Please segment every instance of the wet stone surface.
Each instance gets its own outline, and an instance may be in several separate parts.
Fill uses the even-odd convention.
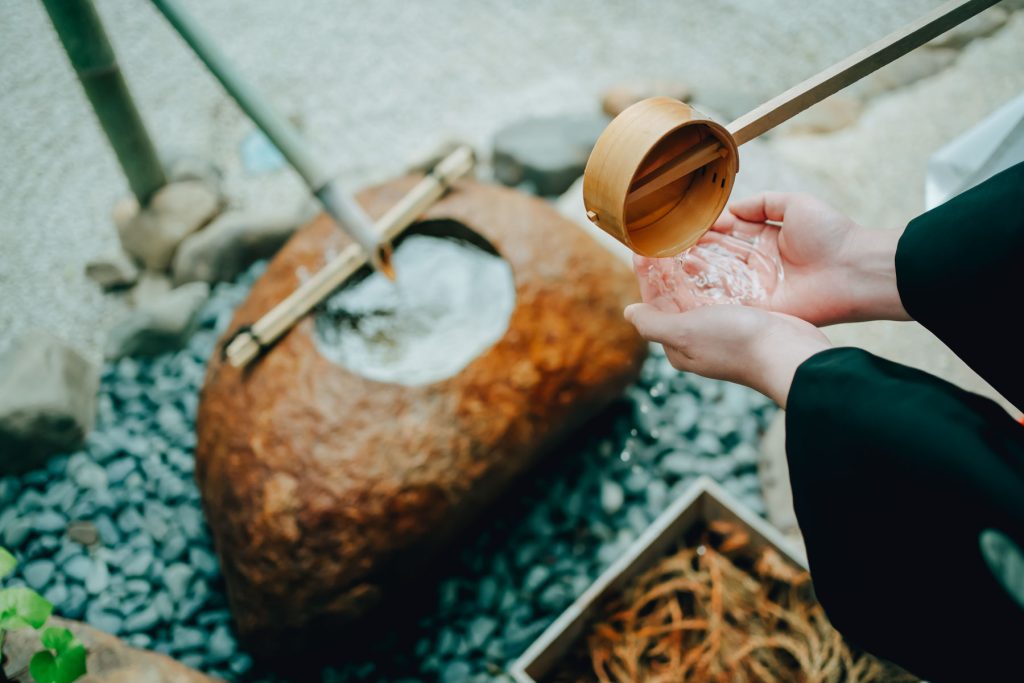
[[[710,475],[757,512],[763,512],[754,456],[757,442],[775,408],[750,390],[675,372],[656,348],[625,395],[574,437],[489,515],[453,553],[438,583],[426,586],[428,607],[359,657],[322,671],[324,683],[364,680],[399,682],[503,680],[507,667],[590,582],[629,545],[647,524],[702,473]],[[251,656],[239,649],[227,609],[226,596],[193,479],[194,420],[199,386],[215,341],[264,265],[258,263],[235,283],[219,284],[199,314],[199,328],[184,350],[145,360],[124,359],[104,366],[96,427],[80,452],[53,457],[44,468],[0,479],[0,540],[21,562],[11,584],[30,584],[55,603],[57,613],[115,633],[131,644],[167,653],[189,665],[228,680],[276,680],[253,667]],[[68,524],[89,521],[96,534],[76,532],[69,537]]]

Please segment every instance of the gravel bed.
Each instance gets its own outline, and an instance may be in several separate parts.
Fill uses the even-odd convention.
[[[764,511],[756,469],[756,445],[775,408],[768,400],[744,388],[675,372],[657,347],[625,395],[549,458],[548,462],[504,500],[454,554],[440,581],[430,586],[426,613],[400,623],[393,636],[366,650],[363,657],[323,671],[323,682],[440,680],[446,682],[502,679],[506,667],[665,507],[701,474],[711,475],[758,513]],[[221,578],[193,478],[194,418],[206,363],[222,330],[264,266],[258,263],[236,283],[218,285],[202,311],[200,324],[187,349],[150,360],[124,359],[104,367],[96,428],[82,451],[51,459],[45,469],[0,479],[0,541],[22,561],[12,582],[31,585],[56,605],[56,612],[117,634],[132,644],[168,653],[184,663],[229,680],[268,680],[236,644]],[[99,542],[84,545],[95,528]]]

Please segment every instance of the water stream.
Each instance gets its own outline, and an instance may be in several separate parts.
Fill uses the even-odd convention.
[[[330,360],[372,380],[415,386],[435,382],[455,375],[503,336],[515,304],[515,285],[509,264],[500,257],[463,240],[412,234],[397,246],[393,257],[398,279],[394,284],[377,272],[331,295],[317,313],[315,339],[320,352]]]
[[[696,245],[674,257],[662,259],[651,259],[647,272],[647,291],[655,297],[664,297],[673,301],[680,310],[687,310],[696,306],[719,304],[737,304],[753,306],[765,306],[785,274],[776,257],[769,255],[761,248],[763,237],[749,238],[709,231]]]

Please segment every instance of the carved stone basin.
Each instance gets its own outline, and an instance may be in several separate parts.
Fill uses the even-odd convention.
[[[308,316],[244,373],[215,358],[211,361],[199,406],[196,475],[225,576],[233,612],[242,637],[258,647],[280,647],[285,632],[290,642],[313,627],[350,622],[366,614],[395,586],[408,583],[517,476],[621,392],[638,372],[647,347],[622,317],[623,306],[639,299],[632,272],[544,201],[501,187],[464,182],[429,210],[418,230],[428,232],[447,222],[461,225],[478,235],[510,264],[516,301],[503,337],[451,377],[416,387],[373,381],[329,360],[317,348],[314,317]],[[297,286],[301,272],[312,273],[349,240],[323,215],[299,231],[279,253],[236,313],[230,329],[256,320]],[[360,200],[372,216],[379,216],[417,180],[406,177],[362,193]]]

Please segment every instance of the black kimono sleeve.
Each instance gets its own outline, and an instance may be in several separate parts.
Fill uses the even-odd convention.
[[[834,625],[852,642],[931,681],[1024,680],[1024,595],[1020,591],[1020,557],[1011,550],[1001,571],[985,559],[981,547],[986,537],[1024,550],[1024,429],[993,401],[965,391],[935,377],[855,349],[839,348],[816,354],[798,368],[786,404],[787,448],[796,512],[805,539],[816,592]],[[1024,284],[1024,210],[1020,206],[1024,167],[1017,167],[910,223],[897,252],[897,275],[903,305],[1009,399],[1020,406],[1024,392],[1019,334]]]

